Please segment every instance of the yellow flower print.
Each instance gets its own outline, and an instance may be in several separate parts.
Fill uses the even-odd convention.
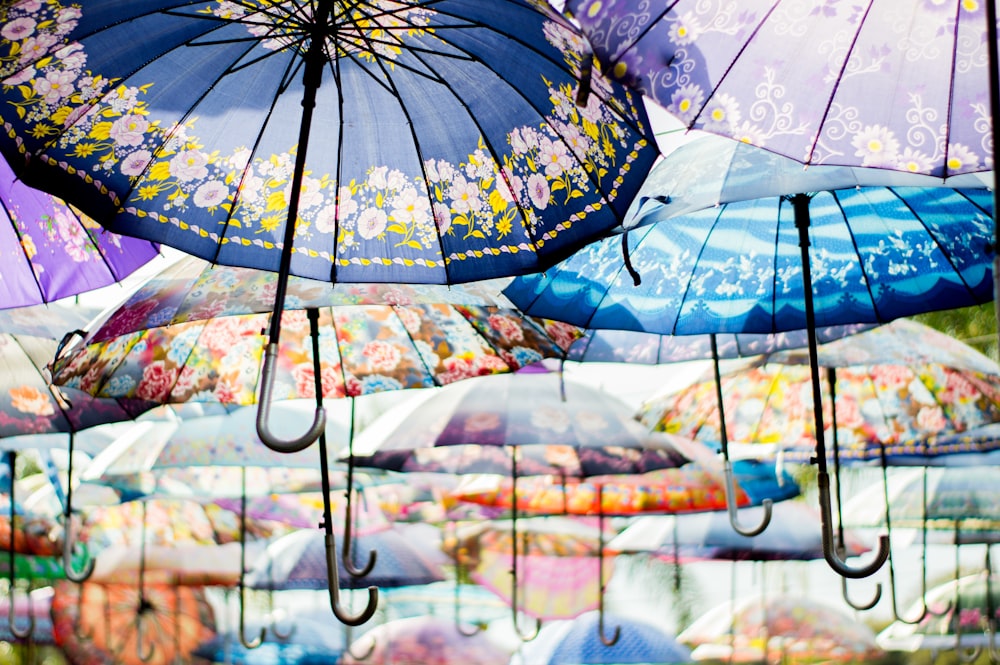
[[[31,386],[21,386],[9,389],[13,407],[19,412],[42,416],[54,415],[54,408],[50,397],[36,388]]]
[[[29,261],[35,257],[37,253],[37,249],[32,238],[30,236],[24,235],[21,240],[22,247]]]

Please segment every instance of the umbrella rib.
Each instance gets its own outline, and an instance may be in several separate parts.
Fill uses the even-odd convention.
[[[18,240],[18,246],[23,247],[23,241],[26,236],[22,233],[18,224],[14,221],[16,217],[9,208],[7,199],[4,197],[0,197],[0,206],[9,221]],[[34,269],[28,269],[42,301],[47,301],[47,296],[42,286]],[[77,219],[78,224],[81,220]],[[102,259],[104,258],[102,253]]]
[[[818,121],[817,127],[805,158],[805,163],[811,162],[825,122],[841,82],[844,80],[844,74],[850,60],[850,56],[858,42],[859,34],[872,7],[874,0],[870,0],[863,15],[857,19],[858,30],[854,34],[849,48],[847,49],[825,105],[824,110]]]
[[[889,192],[899,200],[913,215],[915,221],[921,226],[937,247],[969,293],[974,295],[974,290],[966,281],[963,274],[956,265],[951,254],[942,244],[937,234],[924,221],[923,217],[911,206],[909,202],[900,195],[896,188],[888,188]],[[983,215],[992,220],[993,214],[986,210],[960,189],[948,189],[947,191],[958,195],[980,211]]]
[[[725,210],[728,204],[723,204],[717,207],[718,211],[705,236],[705,241],[701,243],[696,257],[693,258],[692,266],[697,266],[709,243],[709,239],[714,231],[718,226]],[[671,326],[671,334],[677,334],[676,328],[685,302],[694,280],[694,268],[688,274],[688,278],[680,297],[677,316]]]
[[[861,254],[860,248],[850,222],[850,218],[844,209],[839,195],[837,190],[833,190],[829,192],[843,220],[853,248],[855,257],[855,263],[861,271],[864,277],[864,283],[866,291],[877,321],[880,322],[885,322],[883,318],[879,313],[876,299],[873,289],[873,281],[867,273],[865,262]],[[914,217],[917,217],[914,212]]]
[[[948,93],[945,127],[950,128],[952,124],[954,105],[956,90],[956,67],[958,56],[958,42],[961,5],[958,3],[955,4],[954,27],[954,33],[952,37],[952,41],[953,47],[951,55],[951,75],[949,79],[949,95]],[[944,168],[943,178],[947,178],[949,167],[949,160],[950,142],[946,140],[944,144],[943,162]],[[990,18],[988,11],[986,18]]]

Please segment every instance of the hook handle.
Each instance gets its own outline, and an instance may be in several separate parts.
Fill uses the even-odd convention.
[[[351,490],[346,494],[345,516],[343,532],[343,541],[342,545],[341,558],[344,568],[352,577],[359,578],[365,577],[373,571],[377,560],[377,551],[373,550],[369,550],[369,555],[367,563],[361,568],[354,566],[351,555],[352,544],[353,540],[352,533],[352,526],[353,518],[351,494],[355,493]],[[353,464],[353,457],[349,460],[349,464]]]
[[[28,601],[28,624],[26,628],[19,628],[16,624],[16,610],[14,600],[15,591],[16,587],[12,579],[8,601],[8,615],[9,629],[12,634],[19,639],[28,639],[32,634],[35,627],[35,620],[32,609],[30,591],[27,595]]]
[[[831,521],[831,510],[830,479],[828,473],[820,471],[817,478],[821,513],[821,519],[822,541],[825,559],[830,566],[843,577],[858,579],[870,576],[879,570],[888,558],[890,550],[889,537],[884,534],[879,536],[877,553],[875,559],[868,564],[859,568],[853,568],[849,566],[841,559],[835,546]]]
[[[847,577],[841,577],[842,596],[845,602],[851,607],[859,611],[865,611],[873,608],[879,601],[882,595],[882,583],[877,583],[874,595],[872,599],[866,603],[858,603],[849,598],[848,592]],[[845,552],[842,548],[838,547],[838,558],[844,559]]]
[[[239,597],[239,640],[242,646],[249,650],[261,646],[265,636],[265,628],[261,627],[258,636],[248,641],[245,636],[245,581],[246,559],[246,503],[247,499],[246,488],[246,466],[241,466],[241,491],[239,532],[240,552]]]
[[[771,520],[773,503],[771,499],[764,499],[761,504],[764,512],[763,518],[758,526],[751,528],[744,527],[739,524],[736,500],[736,489],[733,469],[730,461],[726,459],[724,463],[726,506],[732,528],[741,535],[751,537],[758,535],[766,529]]]
[[[261,377],[261,386],[256,423],[257,433],[262,442],[271,450],[281,453],[294,453],[306,449],[325,431],[326,419],[325,409],[321,406],[317,406],[313,422],[307,432],[300,437],[288,440],[277,438],[270,430],[268,424],[274,383],[275,379],[274,370],[278,353],[278,344],[270,341],[265,348]]]
[[[483,624],[476,624],[470,630],[465,628],[460,619],[460,597],[461,581],[463,574],[463,569],[460,560],[461,555],[460,551],[457,527],[455,529],[454,544],[452,550],[452,557],[455,563],[454,615],[455,625],[456,630],[463,636],[468,637],[472,637],[483,631],[485,627]]]
[[[148,651],[143,651],[143,637],[144,633],[143,626],[143,618],[140,612],[136,617],[136,654],[140,661],[145,662],[149,662],[153,657],[155,653],[155,644],[150,641]]]
[[[268,594],[270,615],[272,616],[272,620],[270,624],[269,629],[275,637],[281,640],[288,640],[295,632],[295,627],[293,623],[286,633],[278,629],[277,622],[273,621],[274,609],[274,600],[273,591],[269,589]]]
[[[259,634],[251,640],[247,640],[245,633],[245,589],[243,581],[243,575],[241,571],[240,586],[239,619],[239,627],[238,634],[241,645],[246,649],[251,650],[260,647],[264,639],[267,630],[262,626],[259,630]]]
[[[328,590],[332,609],[335,616],[343,623],[350,626],[356,626],[361,625],[371,619],[377,609],[378,601],[378,589],[374,586],[368,586],[368,603],[364,610],[358,615],[351,615],[341,608],[339,598],[340,589],[335,539],[332,533],[325,533],[325,549],[328,568]]]
[[[604,531],[605,515],[603,507],[603,483],[598,488],[598,554],[598,635],[602,644],[607,647],[615,645],[619,640],[621,631],[619,626],[615,627],[611,638],[606,638],[604,630],[605,616],[604,597],[605,591],[604,568]]]
[[[346,628],[345,644],[347,645],[343,652],[347,653],[353,660],[360,661],[368,660],[374,652],[376,647],[376,640],[369,634],[370,643],[364,653],[360,654],[356,654],[352,649],[354,645],[351,636],[351,628],[349,624]]]
[[[75,541],[71,515],[67,513],[64,524],[64,535],[62,551],[62,558],[64,573],[66,578],[79,584],[89,579],[92,575],[95,569],[96,561],[92,558],[88,558],[84,565],[83,569],[79,572],[75,570],[73,558],[77,551],[77,544]]]

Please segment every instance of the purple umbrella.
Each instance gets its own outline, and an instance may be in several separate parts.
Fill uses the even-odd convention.
[[[0,255],[3,261],[3,288],[0,292],[0,308],[13,308],[51,302],[117,283],[158,255],[158,244],[127,237],[103,230],[99,224],[57,198],[26,186],[17,179],[6,162],[0,159],[0,212],[7,224],[0,222]]]

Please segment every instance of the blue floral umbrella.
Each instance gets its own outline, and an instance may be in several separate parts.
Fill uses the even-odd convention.
[[[528,315],[561,319],[580,326],[680,334],[806,330],[817,436],[817,461],[828,563],[841,574],[859,577],[875,572],[889,553],[885,537],[873,565],[851,571],[834,554],[823,426],[816,329],[821,326],[886,321],[911,314],[986,302],[991,299],[992,196],[986,189],[911,186],[865,186],[869,174],[861,168],[832,172],[836,167],[815,166],[798,179],[786,170],[776,173],[764,166],[774,160],[762,150],[749,151],[737,160],[721,160],[696,141],[680,148],[654,169],[654,176],[682,168],[699,171],[699,178],[645,200],[625,226],[638,228],[625,235],[626,261],[618,260],[618,243],[594,244],[545,274],[518,278],[504,291]],[[712,190],[716,206],[690,212],[692,199],[705,191]],[[816,170],[820,170],[826,189],[816,190]],[[702,141],[724,142],[720,137],[706,137]]]
[[[577,29],[544,4],[522,0],[501,3],[298,0],[248,2],[115,3],[98,0],[81,5],[22,3],[4,8],[0,40],[3,119],[12,125],[0,141],[0,150],[24,179],[44,184],[115,231],[126,231],[220,263],[279,272],[264,362],[259,429],[266,444],[286,451],[316,441],[323,426],[322,405],[305,436],[286,442],[268,432],[267,417],[288,274],[339,282],[458,283],[543,269],[618,224],[657,152],[642,105],[623,88],[598,76],[592,83],[600,92],[576,103],[577,78],[591,55]]]

